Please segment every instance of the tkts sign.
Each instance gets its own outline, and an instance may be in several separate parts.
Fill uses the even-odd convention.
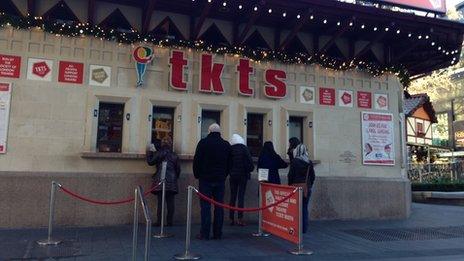
[[[213,55],[209,54],[201,54],[200,63],[200,76],[199,91],[205,93],[214,93],[221,94],[225,92],[221,77],[225,64],[219,63],[213,61]],[[188,91],[188,86],[184,78],[186,67],[188,62],[183,51],[173,50],[169,60],[170,69],[169,84],[171,88],[181,91]],[[264,89],[264,93],[268,98],[280,99],[286,97],[287,91],[287,86],[285,82],[286,78],[286,72],[281,70],[271,69],[266,69],[264,73],[264,78],[265,84]],[[238,63],[235,69],[238,76],[237,84],[238,92],[244,96],[253,96],[255,91],[250,85],[250,76],[254,71],[249,59],[241,58]]]
[[[200,63],[200,74],[199,91],[205,93],[212,93],[221,94],[225,92],[221,77],[226,64],[214,62],[212,54],[201,54]],[[172,50],[170,56],[169,63],[170,67],[169,86],[175,90],[184,91],[188,91],[188,84],[184,78],[185,72],[188,62],[186,58],[185,52],[178,50]],[[281,70],[267,69],[264,73],[264,79],[266,83],[264,87],[264,94],[270,98],[280,99],[286,97],[287,91],[287,86],[285,82],[286,76],[286,72]],[[236,71],[238,75],[238,92],[244,96],[253,96],[255,91],[250,85],[250,76],[254,71],[249,59],[241,58],[236,67]],[[137,79],[137,86],[142,86],[147,66],[153,60],[153,49],[146,46],[139,46],[133,50],[133,57],[136,63]]]

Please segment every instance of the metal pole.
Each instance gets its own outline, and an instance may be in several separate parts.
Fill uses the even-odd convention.
[[[191,221],[192,201],[193,187],[189,185],[188,190],[187,211],[187,219],[185,249],[185,253],[181,254],[177,254],[173,257],[177,260],[197,260],[201,258],[202,257],[198,254],[190,253],[190,248],[191,228]]]
[[[299,227],[298,244],[297,249],[288,252],[294,255],[312,255],[313,253],[312,251],[306,250],[304,249],[303,242],[303,217],[302,219],[303,213],[303,207],[302,209],[303,201],[303,191],[302,187],[298,187],[298,194],[299,202],[298,200],[299,208]]]
[[[38,240],[37,243],[38,244],[42,246],[53,245],[57,245],[62,242],[60,240],[52,239],[52,233],[54,216],[55,198],[56,186],[62,187],[60,186],[62,185],[54,181],[52,181],[50,193],[49,212],[48,232],[48,236],[47,239],[42,240]]]
[[[162,199],[161,216],[160,233],[153,235],[156,238],[160,238],[158,239],[171,237],[174,235],[170,234],[165,234],[164,232],[165,218],[165,204],[166,184],[166,178],[167,162],[165,161],[163,162],[162,163],[161,175],[162,189]]]
[[[257,237],[267,237],[271,235],[267,233],[263,233],[262,228],[262,210],[259,210],[258,215],[259,220],[258,221],[258,231],[257,233],[253,233],[252,236]],[[259,201],[258,206],[262,206],[262,185],[260,182],[259,189]]]
[[[133,227],[133,234],[132,257],[132,261],[136,261],[137,250],[138,224],[138,188],[135,189],[134,202],[134,208]]]

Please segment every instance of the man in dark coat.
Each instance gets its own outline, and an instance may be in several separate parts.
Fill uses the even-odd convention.
[[[223,203],[226,177],[229,172],[229,159],[231,151],[231,147],[228,142],[221,138],[220,127],[218,124],[212,124],[209,128],[209,135],[198,143],[194,157],[193,170],[195,178],[199,179],[199,191],[206,196],[215,200],[215,201]],[[211,222],[211,204],[203,200],[200,201],[201,211],[201,231],[197,238],[200,239],[208,240],[210,236]],[[214,210],[213,233],[213,239],[220,239],[222,235],[224,212],[223,208],[215,206]]]
[[[157,152],[153,145],[147,152],[147,163],[151,166],[156,165],[156,172],[153,176],[153,183],[158,184],[161,180],[162,162],[166,161],[167,163],[166,167],[165,186],[166,192],[165,197],[167,208],[167,226],[172,226],[174,213],[174,202],[175,196],[178,192],[178,180],[180,173],[180,166],[178,157],[172,150],[172,143],[170,138],[164,138],[161,143],[161,147]],[[155,225],[159,226],[161,220],[162,200],[162,187],[158,186],[153,193],[157,196],[157,220]]]

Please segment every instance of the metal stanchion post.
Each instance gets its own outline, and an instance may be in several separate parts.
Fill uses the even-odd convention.
[[[300,186],[298,189],[298,194],[299,202],[298,200],[299,206],[299,237],[297,249],[288,252],[294,255],[312,255],[313,253],[312,251],[306,250],[304,249],[303,242],[303,219],[302,221],[303,211],[302,207],[303,201],[303,190]]]
[[[137,261],[137,243],[138,221],[138,204],[140,200],[145,218],[146,222],[145,248],[144,259],[145,261],[149,261],[150,248],[151,230],[152,221],[151,220],[150,213],[143,195],[144,195],[142,187],[138,186],[135,190],[134,207],[134,211],[133,240],[133,244],[132,261]]]
[[[62,242],[60,240],[52,239],[52,233],[54,216],[55,198],[56,186],[61,187],[61,184],[58,183],[54,181],[52,181],[50,194],[49,211],[48,235],[47,239],[37,241],[38,244],[43,246],[52,245],[57,245]]]
[[[191,186],[189,186],[188,189],[187,211],[186,237],[185,248],[185,252],[181,254],[177,254],[173,257],[177,260],[197,260],[201,258],[201,256],[190,252],[191,227],[191,221],[192,203],[193,189],[195,189]]]
[[[153,235],[156,238],[166,238],[174,236],[171,234],[167,234],[164,232],[165,218],[165,204],[166,184],[166,175],[167,163],[165,160],[162,164],[161,176],[162,184],[162,202],[160,231],[160,233]]]
[[[259,215],[258,226],[258,231],[257,233],[253,233],[252,236],[257,237],[267,237],[271,235],[267,233],[264,233],[262,230],[262,210],[259,210],[258,215]],[[261,206],[262,204],[262,187],[260,182],[259,189],[259,201],[258,206]]]
[[[133,227],[133,236],[132,255],[132,261],[136,261],[137,248],[138,230],[138,188],[135,189],[134,202],[134,208]]]

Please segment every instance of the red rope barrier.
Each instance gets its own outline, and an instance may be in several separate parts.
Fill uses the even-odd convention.
[[[84,196],[78,194],[68,189],[63,186],[58,187],[64,192],[69,195],[73,197],[92,204],[105,205],[113,205],[126,204],[131,202],[134,201],[134,197],[131,198],[114,201],[104,201],[91,199]],[[152,192],[158,187],[159,187],[161,183],[160,183],[147,190],[149,191],[144,192],[144,196],[146,196]]]
[[[294,191],[284,198],[276,202],[266,206],[258,208],[241,208],[235,207],[218,202],[208,197],[196,190],[195,191],[201,199],[208,202],[212,204],[226,209],[243,212],[252,212],[264,210],[278,205],[284,202],[292,197],[298,190],[296,188]]]

